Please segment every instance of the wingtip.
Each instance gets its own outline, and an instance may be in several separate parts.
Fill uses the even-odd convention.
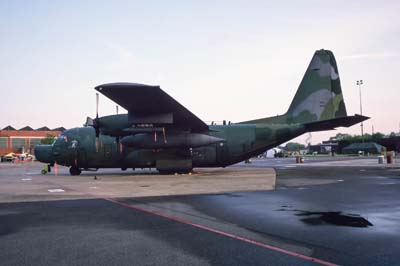
[[[360,121],[360,122],[370,119],[370,117],[358,114],[353,115],[358,118]]]
[[[142,88],[145,87],[160,87],[157,85],[152,85],[136,83],[124,82],[115,82],[113,83],[107,83],[99,85],[97,85],[94,89],[100,92],[104,89],[113,88],[117,88],[127,87],[131,88],[138,87]]]

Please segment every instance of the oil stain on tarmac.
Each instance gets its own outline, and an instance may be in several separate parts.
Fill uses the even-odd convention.
[[[297,213],[294,215],[301,217],[300,220],[308,225],[321,225],[328,224],[338,226],[343,226],[363,228],[374,225],[369,221],[363,217],[357,214],[348,214],[340,212],[341,211],[321,212],[309,211],[293,209],[287,209],[283,207],[287,206],[281,206],[284,208],[276,210],[279,211],[292,211]]]

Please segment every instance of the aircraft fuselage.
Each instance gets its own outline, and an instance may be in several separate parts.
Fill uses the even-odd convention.
[[[174,147],[159,149],[155,148],[149,149],[124,146],[117,137],[100,134],[97,142],[94,127],[84,127],[74,128],[64,131],[51,146],[46,146],[46,152],[52,154],[44,159],[42,155],[44,147],[39,146],[35,152],[40,162],[55,163],[66,166],[75,166],[82,169],[95,168],[162,168],[159,163],[166,162],[173,167],[176,161],[178,169],[183,161],[189,165],[188,169],[194,167],[224,167],[248,159],[304,133],[305,129],[301,124],[283,125],[237,124],[219,125],[210,126],[210,131],[205,134],[222,141],[203,146],[184,149],[180,147]],[[150,136],[154,136],[154,141],[168,141],[170,133],[149,133]]]

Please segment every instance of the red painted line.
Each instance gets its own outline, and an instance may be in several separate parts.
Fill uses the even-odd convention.
[[[183,220],[179,218],[160,213],[160,212],[148,210],[137,206],[122,202],[109,198],[102,198],[109,202],[133,209],[150,214],[154,215],[171,220],[177,222],[188,225],[221,235],[261,247],[276,251],[282,253],[299,258],[310,261],[318,263],[322,265],[331,266],[338,266],[338,265],[330,262],[315,258],[281,248],[250,239],[240,236],[229,233],[202,225]]]

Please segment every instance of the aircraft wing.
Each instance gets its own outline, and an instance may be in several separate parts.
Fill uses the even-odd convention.
[[[200,119],[188,110],[165,92],[158,86],[154,86],[132,83],[110,83],[97,86],[95,89],[127,110],[128,110],[128,122],[134,124],[146,124],[171,125],[178,128],[191,130],[193,132],[200,132],[208,130],[208,126]]]

